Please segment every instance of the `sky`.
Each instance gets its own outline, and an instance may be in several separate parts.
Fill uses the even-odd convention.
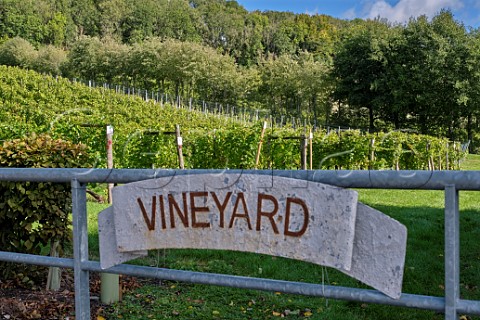
[[[434,16],[443,9],[448,9],[453,13],[456,20],[461,22],[467,27],[472,27],[476,28],[480,27],[480,0],[247,0],[246,0],[237,0],[237,2],[250,11],[257,10],[263,11],[268,10],[285,11],[289,11],[297,13],[320,14],[324,14],[343,19],[349,19],[360,18],[364,19],[380,17],[385,18],[392,22],[403,23],[408,21],[410,17],[416,17],[420,15],[425,15],[430,18]]]

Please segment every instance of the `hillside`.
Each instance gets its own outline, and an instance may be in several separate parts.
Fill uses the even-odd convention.
[[[20,138],[33,133],[46,133],[55,138],[60,138],[87,145],[93,166],[105,167],[105,129],[108,124],[114,127],[114,159],[116,168],[178,168],[176,141],[173,133],[177,124],[181,127],[186,168],[251,168],[298,169],[302,167],[300,141],[305,139],[308,127],[293,128],[288,126],[279,127],[270,125],[263,140],[264,146],[257,164],[256,157],[263,121],[255,123],[212,114],[207,114],[186,108],[178,108],[151,100],[146,102],[137,96],[119,94],[103,88],[93,88],[61,78],[56,78],[21,69],[2,66],[0,70],[0,140]],[[456,167],[462,154],[459,143],[448,143],[448,140],[422,135],[398,132],[367,134],[358,130],[338,131],[315,130],[307,143],[311,145],[311,153],[312,168],[333,169],[423,169]]]
[[[250,127],[252,124],[226,117],[221,117],[174,107],[168,104],[161,105],[153,101],[145,102],[140,97],[118,94],[113,91],[100,88],[93,88],[58,77],[45,76],[32,71],[0,66],[0,136],[1,140],[17,138],[33,133],[47,133],[53,137],[67,139],[80,143],[87,144],[91,152],[99,158],[99,164],[104,163],[105,133],[105,125],[113,125],[115,132],[114,141],[117,153],[128,152],[127,141],[130,145],[141,144],[143,135],[147,136],[148,143],[160,143],[164,140],[169,147],[173,148],[174,137],[163,132],[171,132],[175,130],[175,125],[180,125],[182,132],[207,131],[222,128]]]

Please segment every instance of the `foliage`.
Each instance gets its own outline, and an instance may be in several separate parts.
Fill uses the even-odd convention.
[[[3,250],[23,253],[38,254],[42,248],[57,241],[63,243],[68,240],[70,236],[68,215],[70,211],[71,199],[71,193],[69,184],[34,182],[15,182],[1,181],[0,186],[0,221],[1,231],[0,246]],[[37,135],[33,134],[23,138],[5,141],[0,148],[0,167],[30,168],[60,168],[86,166],[86,159],[85,146],[58,139],[53,139],[47,135]],[[6,264],[2,263],[1,273],[3,278],[8,278],[20,272]]]
[[[105,168],[105,125],[114,125],[114,149],[115,167],[120,168],[178,168],[178,162],[174,137],[171,133],[176,125],[180,125],[184,143],[185,164],[187,168],[220,168],[243,169],[254,168],[262,123],[248,123],[174,107],[167,104],[161,106],[152,101],[146,102],[137,97],[130,97],[103,89],[94,89],[59,78],[54,78],[12,68],[0,67],[0,102],[3,112],[0,116],[0,134],[3,139],[19,138],[29,132],[47,133],[52,136],[87,145],[91,156],[96,159],[96,166]],[[447,145],[447,140],[429,136],[399,132],[366,134],[357,130],[343,131],[327,131],[318,130],[314,132],[313,147],[313,167],[317,169],[339,168],[348,169],[423,169],[434,168],[447,168],[447,154],[450,168],[458,167],[458,161],[462,156],[459,143]],[[300,141],[304,136],[304,128],[272,127],[267,130],[258,168],[289,169],[300,169]],[[371,139],[376,139],[371,149]]]
[[[473,139],[473,131],[478,128],[477,119],[478,87],[475,83],[478,75],[478,41],[474,33],[469,33],[461,23],[455,21],[451,12],[443,11],[430,20],[425,15],[412,19],[403,27],[398,26],[392,27],[384,21],[371,21],[361,22],[339,42],[337,54],[334,58],[333,75],[336,82],[333,94],[334,99],[349,106],[354,112],[359,113],[364,109],[368,110],[369,127],[372,132],[377,125],[383,128],[412,129],[424,134],[445,136],[452,140],[462,139],[464,141]]]
[[[34,47],[27,41],[21,38],[15,37],[4,42],[0,49],[0,64],[12,66],[17,66],[27,68],[31,66],[33,61],[36,56],[36,51]]]
[[[56,47],[51,45],[48,45],[39,49],[36,58],[32,63],[32,69],[36,70],[37,72],[49,74],[55,76],[61,75],[61,68],[62,64],[66,61],[66,55],[65,51]]]

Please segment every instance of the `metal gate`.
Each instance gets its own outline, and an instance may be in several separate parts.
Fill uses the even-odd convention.
[[[404,293],[396,301],[377,291],[325,285],[206,273],[175,270],[122,264],[111,268],[108,272],[134,276],[240,288],[262,290],[346,300],[431,310],[445,313],[445,319],[457,319],[459,314],[480,315],[480,301],[466,300],[460,298],[460,263],[459,190],[480,190],[480,171],[332,171],[316,170],[312,171],[248,170],[231,170],[227,172],[240,174],[245,173],[280,176],[327,184],[347,188],[444,190],[445,204],[445,297],[437,297]],[[74,269],[76,320],[90,320],[89,272],[102,272],[99,261],[89,261],[88,254],[87,208],[86,183],[126,183],[154,178],[206,173],[221,174],[226,170],[199,170],[107,169],[66,169],[0,168],[0,181],[64,182],[70,182],[72,190],[73,236],[74,258],[59,258],[0,251],[0,261],[4,261]]]

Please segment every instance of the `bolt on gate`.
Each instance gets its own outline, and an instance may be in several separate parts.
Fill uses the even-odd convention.
[[[375,290],[362,289],[296,282],[196,272],[121,264],[110,268],[107,272],[134,276],[240,288],[282,292],[336,299],[431,310],[445,313],[445,319],[457,319],[459,314],[480,315],[480,300],[465,300],[460,298],[460,263],[459,190],[480,190],[480,171],[331,171],[315,170],[311,171],[299,170],[228,170],[229,173],[244,174],[269,175],[322,183],[344,188],[399,189],[444,190],[445,204],[445,246],[444,250],[445,268],[445,297],[439,297],[402,293],[399,299],[393,299]],[[87,206],[86,187],[87,183],[128,183],[150,179],[183,175],[210,174],[222,174],[227,170],[111,169],[96,169],[0,168],[0,181],[18,181],[71,183],[72,195],[73,235],[74,259],[24,254],[0,251],[0,261],[40,265],[74,269],[75,287],[75,309],[76,319],[85,320],[90,319],[89,272],[102,272],[99,262],[88,260]]]

